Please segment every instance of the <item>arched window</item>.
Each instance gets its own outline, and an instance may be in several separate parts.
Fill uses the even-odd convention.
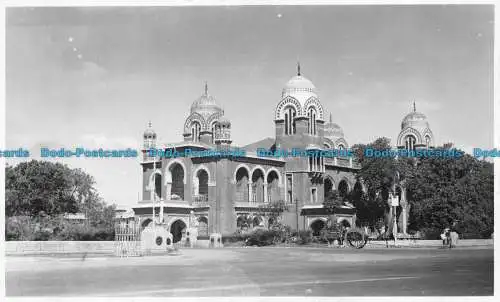
[[[316,111],[312,106],[308,111],[308,133],[312,135],[316,135]]]
[[[292,135],[296,133],[296,127],[295,122],[296,112],[294,108],[290,106],[284,109],[285,114],[285,135]]]
[[[430,136],[427,135],[425,136],[426,148],[428,148],[430,147]]]
[[[191,124],[191,129],[192,141],[194,142],[198,142],[200,137],[201,127],[201,126],[199,122],[196,121]]]
[[[338,150],[345,150],[346,149],[344,145],[345,144],[340,143],[339,145],[338,143]]]
[[[405,146],[406,150],[411,151],[415,150],[415,146],[416,140],[414,136],[413,135],[409,135],[405,137]]]
[[[212,135],[212,143],[215,143],[215,139],[216,125],[218,123],[214,122],[213,122],[211,127]]]

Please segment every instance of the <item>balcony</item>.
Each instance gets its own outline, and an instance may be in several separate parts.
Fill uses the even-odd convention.
[[[208,201],[208,194],[202,194],[200,195],[193,195],[193,199],[192,204],[194,207],[207,207],[209,206]]]
[[[326,158],[325,156],[324,161],[326,165],[331,165],[339,167],[351,168],[356,169],[360,169],[361,167],[360,163],[354,158],[344,157]]]

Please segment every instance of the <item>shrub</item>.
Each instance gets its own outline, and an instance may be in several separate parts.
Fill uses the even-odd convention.
[[[274,239],[276,235],[276,232],[272,230],[258,229],[250,234],[250,235],[246,241],[246,245],[253,246],[253,245],[262,246],[266,246],[271,245],[274,243]]]
[[[310,230],[300,230],[297,235],[297,239],[296,243],[301,245],[311,243],[312,241],[312,231]]]

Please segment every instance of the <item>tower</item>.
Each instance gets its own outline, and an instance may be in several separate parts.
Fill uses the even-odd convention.
[[[156,146],[156,141],[157,137],[156,132],[152,129],[152,125],[151,121],[149,121],[147,129],[144,131],[143,138],[143,145],[144,149],[148,149],[155,148]]]
[[[397,139],[397,147],[400,149],[414,150],[420,148],[434,148],[434,136],[430,128],[427,118],[424,114],[417,111],[415,102],[413,102],[413,107],[411,112],[404,117],[401,124],[401,129]]]

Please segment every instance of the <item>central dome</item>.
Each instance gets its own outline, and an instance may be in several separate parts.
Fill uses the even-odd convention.
[[[414,128],[419,130],[427,128],[429,128],[429,122],[428,124],[427,118],[424,114],[419,112],[413,111],[405,116],[401,124],[401,128],[402,130],[409,127]]]
[[[191,106],[191,113],[195,112],[200,114],[206,118],[210,116],[215,113],[222,112],[222,108],[218,105],[217,105],[215,97],[212,96],[208,94],[208,87],[206,83],[205,85],[205,89],[204,94],[199,97],[199,98],[195,100]]]
[[[299,92],[305,92],[314,93],[316,92],[316,88],[312,82],[308,79],[303,76],[299,75],[297,75],[290,79],[285,85],[282,95],[291,94],[293,94]]]

